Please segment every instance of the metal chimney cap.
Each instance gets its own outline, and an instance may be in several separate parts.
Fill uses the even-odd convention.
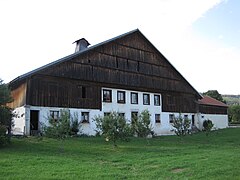
[[[79,39],[73,42],[72,44],[77,43],[80,41],[85,41],[87,44],[87,46],[92,45],[84,38],[80,38],[82,39]]]

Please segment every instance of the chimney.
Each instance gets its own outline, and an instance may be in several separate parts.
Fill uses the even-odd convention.
[[[82,39],[77,40],[74,42],[72,43],[76,43],[75,53],[83,50],[87,48],[90,44],[85,38],[80,38]]]

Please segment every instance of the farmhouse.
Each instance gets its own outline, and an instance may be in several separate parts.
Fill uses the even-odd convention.
[[[13,80],[9,84],[14,101],[9,106],[15,109],[17,116],[14,120],[15,124],[13,132],[23,134],[29,135],[33,134],[37,131],[41,130],[42,124],[47,124],[47,117],[51,116],[57,119],[61,109],[68,108],[71,114],[76,114],[82,125],[82,133],[90,135],[95,135],[95,125],[92,119],[97,115],[105,115],[112,111],[116,111],[120,113],[130,122],[132,117],[147,108],[151,114],[151,122],[154,132],[158,135],[171,134],[173,117],[181,112],[184,117],[191,119],[192,125],[202,129],[202,122],[205,118],[214,119],[215,128],[224,128],[228,126],[227,111],[227,107],[222,105],[210,103],[206,101],[201,101],[202,97],[191,85],[174,67],[151,43],[138,29],[136,29],[109,40],[93,46],[84,38],[75,41],[76,45],[75,53],[58,60],[20,76]]]

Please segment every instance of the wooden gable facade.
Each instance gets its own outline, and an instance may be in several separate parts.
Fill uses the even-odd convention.
[[[139,30],[135,30],[122,35],[68,56],[19,77],[14,80],[9,84],[12,90],[14,101],[11,105],[14,108],[23,105],[54,107],[77,108],[101,109],[101,87],[117,88],[131,90],[157,93],[161,93],[162,97],[162,112],[186,112],[193,113],[197,112],[197,102],[201,97],[199,94],[186,80],[170,63],[148,40]]]

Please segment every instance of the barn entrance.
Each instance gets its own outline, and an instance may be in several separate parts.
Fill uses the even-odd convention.
[[[31,110],[30,113],[30,135],[38,135],[39,129],[38,130],[39,126],[39,111],[37,110]]]
[[[192,126],[196,125],[195,124],[195,115],[192,115]]]

